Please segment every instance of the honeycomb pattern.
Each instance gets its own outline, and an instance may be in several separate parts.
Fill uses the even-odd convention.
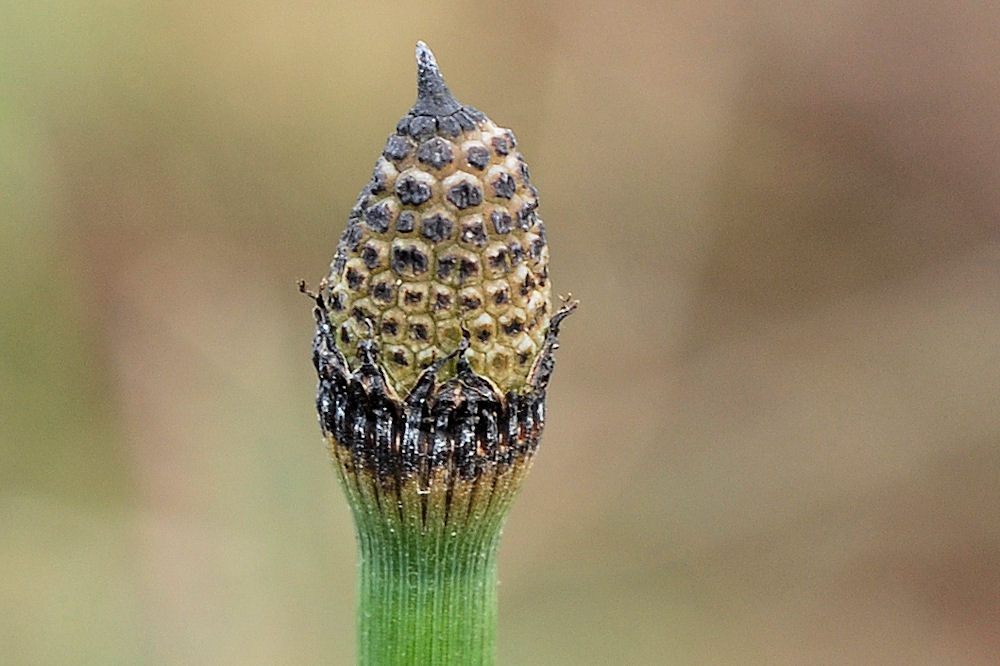
[[[358,342],[373,336],[379,340],[379,359],[398,397],[405,397],[424,368],[457,348],[467,330],[471,348],[464,353],[475,372],[492,380],[502,392],[521,391],[547,331],[551,307],[545,226],[535,213],[538,196],[512,133],[467,106],[460,113],[439,117],[408,114],[389,138],[350,216],[327,280],[331,322],[336,328],[336,343],[353,370],[359,367]],[[454,373],[454,364],[440,373],[443,380]]]

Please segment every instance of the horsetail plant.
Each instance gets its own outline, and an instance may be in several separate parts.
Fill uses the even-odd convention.
[[[511,131],[497,126],[480,111],[457,102],[445,84],[431,50],[417,42],[417,100],[390,137],[348,219],[329,272],[315,295],[313,360],[319,376],[317,403],[320,424],[353,514],[359,548],[358,651],[360,664],[382,666],[492,664],[495,656],[497,550],[502,525],[536,451],[544,422],[546,386],[552,374],[559,324],[577,305],[571,301],[552,313],[545,226],[536,213],[537,193]]]

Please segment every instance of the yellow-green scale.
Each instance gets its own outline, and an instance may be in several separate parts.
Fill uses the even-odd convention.
[[[551,310],[547,246],[543,222],[534,214],[537,198],[522,157],[515,149],[513,134],[486,119],[456,137],[433,136],[420,138],[393,135],[395,149],[377,160],[371,182],[360,198],[353,246],[345,249],[342,266],[335,266],[328,277],[337,345],[353,368],[358,367],[358,343],[374,335],[380,342],[378,358],[397,397],[405,397],[424,368],[455,350],[468,330],[472,347],[465,354],[475,372],[491,379],[503,393],[521,389],[543,343]],[[445,367],[440,377],[446,380],[455,368]]]

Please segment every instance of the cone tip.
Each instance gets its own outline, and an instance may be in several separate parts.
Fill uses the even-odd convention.
[[[417,66],[417,100],[412,110],[420,114],[437,115],[447,115],[462,107],[454,98],[445,83],[433,53],[423,41],[417,41],[415,51]]]

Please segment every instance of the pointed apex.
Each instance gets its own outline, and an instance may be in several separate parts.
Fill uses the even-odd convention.
[[[433,54],[424,42],[418,41],[416,45],[417,77],[417,99],[411,111],[416,115],[423,115],[442,116],[451,114],[460,109],[461,105],[455,100],[444,81]]]

